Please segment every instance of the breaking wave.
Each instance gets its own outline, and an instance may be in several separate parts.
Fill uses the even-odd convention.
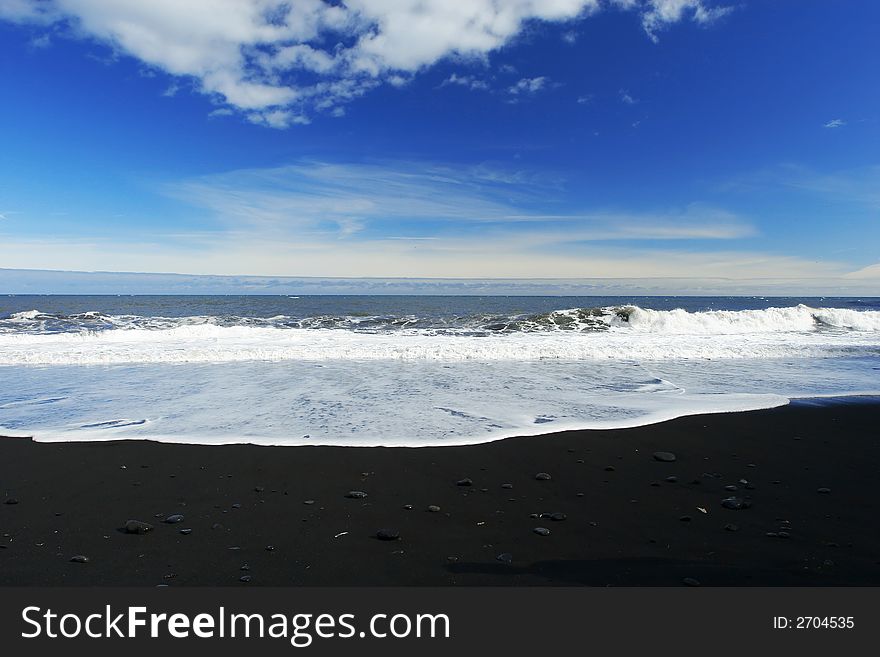
[[[195,316],[178,318],[104,315],[96,312],[67,316],[47,315],[35,310],[17,313],[0,321],[0,365],[35,364],[83,364],[270,361],[371,360],[487,361],[564,360],[637,360],[826,357],[880,354],[880,311],[798,306],[759,310],[717,311],[653,310],[632,306],[568,309],[533,315],[424,318],[413,316],[327,316],[296,318],[282,315],[266,318]]]

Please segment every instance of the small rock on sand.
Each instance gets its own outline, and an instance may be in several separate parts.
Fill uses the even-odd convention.
[[[368,495],[366,492],[358,490],[350,490],[345,495],[346,498],[355,499],[362,499],[367,497]]]
[[[125,524],[124,529],[125,533],[132,534],[145,534],[153,529],[152,525],[138,520],[128,520]]]
[[[174,524],[182,522],[184,520],[184,516],[181,514],[172,514],[165,518],[164,522],[170,524]]]
[[[687,577],[682,579],[682,583],[686,586],[694,587],[698,587],[701,585],[698,579]]]
[[[502,563],[508,564],[512,563],[513,559],[513,554],[505,552],[500,554],[495,558]]]
[[[503,483],[501,486],[502,489],[513,489],[513,487],[514,487],[512,483]]]
[[[541,481],[546,481],[551,480],[551,475],[547,473],[543,472],[540,472],[535,475],[535,479]]]
[[[725,508],[733,510],[737,510],[746,509],[750,507],[751,503],[744,499],[732,496],[722,500],[721,505]]]
[[[817,493],[822,494],[829,494],[831,493],[831,489],[827,487],[821,487],[817,489]]]
[[[71,557],[69,561],[73,563],[87,563],[90,561],[88,556],[83,555],[75,555]]]
[[[549,529],[542,527],[535,527],[533,530],[534,533],[539,535],[542,536],[549,536],[551,532],[550,531]]]
[[[376,536],[379,540],[389,541],[396,540],[400,539],[400,534],[398,530],[392,529],[384,528],[377,531]]]
[[[464,478],[462,479],[457,481],[456,484],[458,486],[468,487],[473,485],[473,480],[469,478]]]
[[[672,462],[676,461],[676,456],[674,453],[662,451],[658,451],[653,453],[653,457],[656,461],[665,462]]]
[[[441,510],[439,506],[435,505],[428,505],[427,507],[427,511],[435,513],[440,511]]]

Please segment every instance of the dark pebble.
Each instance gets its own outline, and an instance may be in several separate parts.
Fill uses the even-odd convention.
[[[243,583],[247,583],[251,581],[252,579],[253,578],[249,575],[244,575],[239,578],[239,581]]]
[[[735,532],[739,529],[737,525],[730,523],[729,523],[724,526],[724,530],[731,532]]]
[[[539,535],[542,536],[546,536],[550,535],[550,530],[546,528],[542,527],[537,527],[533,529],[534,533]]]
[[[676,476],[672,475],[669,476],[664,480],[669,483],[676,483],[678,480]]]
[[[4,503],[8,505],[16,505],[20,502],[15,498],[7,498]]]
[[[413,509],[413,505],[411,504],[407,504],[402,507],[405,510],[411,510]]]
[[[464,478],[462,479],[457,481],[456,484],[458,486],[468,487],[473,485],[473,480],[469,478]]]
[[[550,519],[554,521],[562,521],[566,520],[567,517],[565,513],[559,512],[555,512],[550,514],[549,515]]]
[[[694,587],[698,587],[701,585],[698,579],[687,577],[682,580],[682,582],[685,586]]]
[[[817,493],[824,494],[829,494],[831,493],[831,489],[826,487],[821,487],[817,489]]]
[[[692,517],[688,515],[684,515],[680,517],[679,520],[683,522],[690,522],[692,519]]]
[[[188,535],[192,533],[192,529],[190,528],[187,528],[179,530],[179,533],[183,535]]]
[[[510,553],[501,553],[495,558],[499,561],[503,563],[508,564],[512,563],[513,559],[513,555]]]
[[[128,520],[125,524],[124,529],[125,533],[132,534],[145,534],[153,529],[152,525],[138,520]]]
[[[184,516],[181,514],[173,514],[165,518],[164,522],[170,524],[174,524],[182,522],[184,520]]]
[[[431,505],[427,506],[427,511],[436,513],[440,511],[441,510],[439,506],[435,505]]]
[[[676,455],[670,452],[660,451],[653,453],[653,457],[656,461],[665,462],[672,462],[676,461]]]
[[[737,510],[746,509],[750,507],[751,503],[741,498],[736,497],[732,496],[722,500],[721,505],[725,508],[733,510]]]
[[[606,472],[610,472],[615,471],[615,467],[610,465],[609,465],[604,468],[604,469]]]
[[[306,500],[302,503],[306,505],[311,505],[315,504],[315,500]]]
[[[389,541],[396,540],[400,539],[400,532],[394,529],[389,529],[381,529],[377,531],[376,536],[379,540]]]
[[[88,556],[82,555],[73,555],[69,561],[73,563],[88,563],[90,560]]]
[[[501,488],[506,489],[513,489],[513,487],[514,487],[512,483],[503,483],[501,486]]]
[[[268,545],[265,547],[265,551],[267,551],[271,552],[275,550],[275,547],[272,545]]]
[[[535,474],[535,479],[540,481],[544,481],[551,480],[551,475],[547,473],[543,472],[542,472]]]
[[[254,489],[255,492],[260,493],[261,493],[265,491],[265,488],[261,486],[256,486]]]
[[[366,492],[357,490],[351,490],[345,494],[345,498],[356,499],[362,499],[368,496]]]
[[[728,485],[724,487],[724,490],[731,492],[738,490],[738,487],[735,485]]]

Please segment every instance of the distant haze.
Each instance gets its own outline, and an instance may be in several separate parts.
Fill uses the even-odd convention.
[[[784,296],[880,296],[880,285],[870,280],[835,279],[816,281],[800,279],[700,279],[694,278],[520,279],[386,278],[338,278],[251,276],[218,276],[159,273],[93,272],[14,269],[0,269],[0,294],[182,294],[199,295],[232,294],[239,295],[378,294],[425,295],[540,295],[595,296],[613,295],[710,296],[741,295]]]

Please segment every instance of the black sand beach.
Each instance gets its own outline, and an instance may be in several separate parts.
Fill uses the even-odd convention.
[[[568,432],[467,447],[407,449],[164,445],[146,442],[40,444],[24,439],[0,439],[0,585],[231,585],[235,586],[360,585],[494,585],[621,586],[880,585],[880,475],[880,403],[873,400],[850,403],[799,404],[766,411],[689,417],[638,429]],[[151,524],[153,529],[142,535],[122,530],[129,519]],[[676,455],[672,463],[655,459],[658,450]],[[349,491],[365,491],[367,497],[345,497]],[[386,528],[393,540],[376,538]],[[176,514],[184,516],[180,522],[163,521]]]

